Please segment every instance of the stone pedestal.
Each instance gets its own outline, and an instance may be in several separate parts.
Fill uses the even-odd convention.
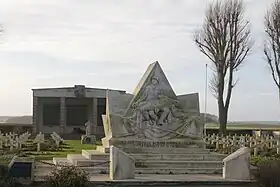
[[[189,152],[189,150],[193,150],[195,152],[209,152],[209,150],[206,150],[204,141],[199,139],[191,139],[193,138],[185,139],[161,140],[150,140],[132,139],[122,138],[124,139],[118,138],[112,138],[108,140],[107,138],[103,138],[102,141],[103,146],[106,147],[115,146],[119,148],[128,153],[180,153]]]
[[[117,180],[134,179],[135,177],[135,163],[134,159],[127,154],[122,151],[116,147],[112,146],[110,148],[110,172],[109,174],[111,179],[113,180]]]
[[[223,160],[223,177],[224,179],[237,180],[250,180],[250,149],[246,147],[244,147],[237,150],[237,151],[231,154]]]

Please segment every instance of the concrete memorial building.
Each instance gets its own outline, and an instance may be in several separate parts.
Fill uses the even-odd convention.
[[[103,136],[104,134],[102,119],[102,114],[106,114],[106,95],[107,89],[91,88],[86,87],[83,85],[76,85],[73,87],[53,88],[33,89],[33,128],[33,132],[51,133],[56,132],[62,134],[75,134],[80,133],[85,130],[85,123],[89,121],[93,126],[93,133],[98,136],[98,135]],[[125,93],[125,91],[115,90],[109,90],[111,91],[121,93]]]

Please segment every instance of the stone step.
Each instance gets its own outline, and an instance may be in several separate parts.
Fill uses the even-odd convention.
[[[135,174],[221,174],[222,172],[222,168],[136,168],[135,170]],[[80,167],[80,169],[82,169],[88,173],[89,175],[102,174],[108,174],[109,172],[109,167]],[[45,176],[51,174],[52,170],[53,172],[53,167],[48,167],[50,168],[37,168],[34,170],[36,174],[37,177],[41,176]]]
[[[58,165],[67,166],[68,165],[72,165],[72,163],[66,158],[54,157],[53,160],[53,164]]]
[[[70,154],[66,156],[68,157],[66,158],[55,158],[53,159],[53,163],[57,165],[61,165],[65,166],[66,165],[70,165],[84,167],[84,166],[93,167],[101,166],[104,167],[109,167],[109,160],[90,160],[86,158],[80,154]]]
[[[221,161],[226,156],[219,154],[207,154],[201,153],[203,154],[129,154],[138,161],[141,160],[160,160],[181,161]]]
[[[92,160],[109,160],[109,153],[103,153],[97,150],[82,150],[82,155],[86,158]]]
[[[194,168],[200,169],[201,168],[222,168],[222,162],[220,161],[196,161],[166,160],[143,160],[141,161],[136,161],[136,169],[144,169],[148,168],[155,169],[166,169],[181,168],[185,169]],[[87,159],[81,160],[77,160],[69,161],[69,159],[64,159],[63,161],[60,157],[59,159],[61,160],[55,162],[59,165],[65,165],[66,162],[68,165],[72,165],[82,167],[80,168],[90,167],[94,168],[98,167],[109,168],[109,161],[103,160],[91,160]]]
[[[222,168],[218,168],[220,167],[216,168],[136,168],[135,173],[138,174],[221,174],[222,172]]]
[[[96,150],[102,153],[109,153],[110,152],[110,148],[109,147],[97,146],[96,145]]]
[[[78,167],[81,169],[85,171],[90,175],[99,174],[108,174],[109,172],[109,167]],[[34,171],[37,177],[38,176],[45,176],[51,174],[51,173],[53,170],[53,168],[51,167],[47,168],[35,168]]]
[[[129,154],[138,153],[155,153],[159,154],[172,153],[174,154],[189,153],[197,154],[202,153],[210,153],[210,151],[209,149],[195,148],[170,148],[166,147],[162,148],[158,147],[150,148],[144,147],[141,147],[137,148],[121,148],[123,151]],[[96,150],[102,153],[109,153],[110,151],[109,147],[97,146]]]
[[[136,167],[139,168],[188,168],[198,168],[203,167],[201,168],[216,167],[222,167],[222,162],[220,161],[200,161],[202,160],[196,161],[195,161],[175,160],[136,160]],[[82,159],[79,159],[70,161],[74,166],[81,166],[79,167],[86,166],[90,167],[88,166],[94,167],[98,166],[109,167],[109,160],[96,160]]]
[[[81,154],[67,154],[67,160],[71,163],[75,165],[76,161],[82,160],[80,161],[86,160],[90,160],[88,159]]]
[[[139,153],[146,154],[144,153],[154,154],[152,153],[163,154],[171,154],[169,153],[176,154],[195,154],[206,153],[210,153],[210,150],[206,149],[196,148],[187,148],[189,149],[183,148],[158,148],[160,147],[152,148],[147,148],[144,147],[140,148],[122,148],[123,151],[128,154]]]
[[[159,169],[170,168],[168,169],[177,168],[187,168],[185,169],[192,168],[198,168],[196,169],[205,168],[222,168],[222,162],[220,161],[188,161],[162,160],[147,160],[145,161],[136,161],[135,166],[136,164],[136,168],[152,168]]]
[[[174,162],[167,162],[157,161],[159,162],[151,161],[146,161],[147,166],[146,167],[140,166],[139,168],[139,162],[136,162],[136,168],[135,173],[138,174],[218,174],[222,173],[222,163],[220,162],[212,162],[207,161],[203,163],[200,162],[202,161],[196,161],[198,162],[192,161],[185,162],[182,165],[182,161]],[[108,173],[109,169],[108,164],[107,166],[101,165],[102,166],[88,167],[89,166],[85,167],[86,166],[78,167],[86,171],[90,174],[103,174]],[[55,162],[59,165],[61,165],[67,163],[67,164],[71,164],[68,160],[67,158],[54,158],[54,162]],[[40,169],[44,171],[48,170],[48,169],[44,167],[45,168],[37,168],[34,170],[40,170]],[[50,171],[54,169],[50,165],[49,169]],[[96,160],[92,162],[97,162],[101,160]],[[192,167],[195,166],[197,167]]]
[[[68,154],[67,156],[67,160],[75,166],[101,166],[101,165],[105,167],[108,167],[109,166],[108,161],[109,163],[109,159],[101,159],[101,158],[96,160],[92,159],[89,159],[82,154]]]
[[[128,154],[137,160],[207,160],[211,161],[214,160],[219,161],[226,157],[226,155],[214,153],[198,153],[194,154],[190,153],[172,154],[167,153],[165,154],[160,154],[156,153],[152,154],[153,153],[139,154],[135,154],[131,153],[133,154]],[[96,150],[82,150],[82,155],[88,159],[93,160],[109,160],[109,153],[102,153]]]
[[[76,166],[83,166],[81,167],[86,166],[95,167],[100,166],[105,167],[109,167],[109,160],[90,160],[86,159],[88,160],[77,160],[73,161],[73,165]]]

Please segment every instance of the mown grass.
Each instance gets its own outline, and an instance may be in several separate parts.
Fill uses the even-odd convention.
[[[39,151],[41,152],[33,151],[25,151],[24,154],[28,156],[34,156],[35,158],[35,160],[52,160],[54,156],[55,157],[66,157],[68,153],[69,154],[81,154],[83,149],[96,149],[95,145],[83,144],[82,145],[80,140],[65,140],[64,143],[59,150],[55,151]],[[100,144],[99,142],[96,144]]]

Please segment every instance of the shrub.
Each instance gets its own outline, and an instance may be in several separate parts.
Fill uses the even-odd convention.
[[[45,177],[46,182],[48,187],[84,187],[87,185],[88,181],[88,174],[84,171],[76,167],[72,166],[68,166],[66,167],[59,167],[55,169],[54,170],[49,176]]]
[[[280,154],[271,154],[273,155],[265,156],[253,156],[251,159],[251,164],[254,166],[258,166],[258,165],[263,163],[264,162],[275,160],[279,160],[280,162]]]
[[[266,160],[261,162],[256,166],[258,167],[255,177],[260,186],[265,187],[280,187],[280,160]]]
[[[251,165],[256,166],[257,166],[264,162],[269,160],[273,160],[273,158],[268,157],[254,156],[251,158]]]

